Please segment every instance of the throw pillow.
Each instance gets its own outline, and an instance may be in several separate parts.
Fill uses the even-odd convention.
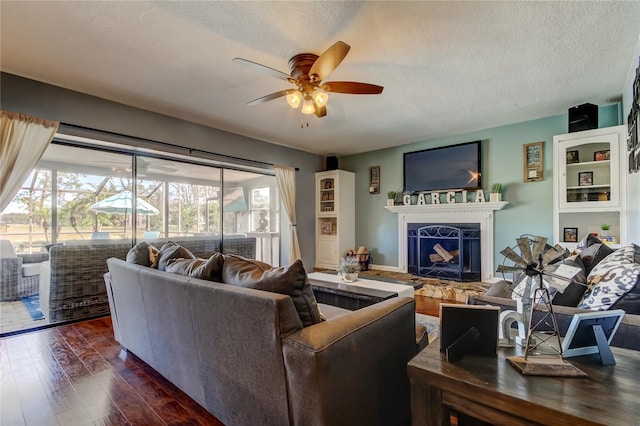
[[[613,252],[611,248],[601,243],[595,243],[582,250],[579,254],[585,266],[587,275],[590,273],[593,268],[605,258]]]
[[[594,244],[601,244],[601,240],[596,237],[592,233],[588,234],[577,244],[576,248],[579,250],[583,250],[590,246]]]
[[[222,271],[223,283],[289,295],[292,299],[301,321],[304,327],[318,323],[322,320],[314,294],[301,261],[297,260],[288,267],[273,268],[268,264],[255,260],[247,259],[239,256],[226,254]]]
[[[196,259],[185,259],[181,258],[175,259],[171,259],[166,266],[166,272],[175,273],[180,275],[203,279],[209,281],[222,282],[222,268],[224,260],[224,255],[220,253],[216,253],[207,260],[198,258]]]
[[[572,279],[569,284],[565,289],[563,293],[555,292],[552,302],[555,305],[575,307],[579,304],[583,296],[587,289],[587,279],[586,268],[580,256],[576,255],[566,259],[561,263],[581,269]]]
[[[206,260],[198,258],[194,259],[175,258],[169,260],[166,266],[165,271],[169,273],[173,273],[184,276],[190,276],[194,269],[195,269],[202,265]]]
[[[181,258],[188,259],[195,259],[195,256],[187,249],[174,242],[167,242],[160,250],[158,265],[158,270],[165,271],[166,267],[170,260],[175,259]]]
[[[150,245],[148,246],[149,252],[149,259],[150,267],[153,268],[157,269],[160,255],[160,251],[155,247]]]
[[[140,241],[142,242],[137,243],[134,247],[130,249],[126,256],[126,261],[132,263],[148,267],[152,265],[151,257],[155,254],[155,258],[159,253],[158,249],[151,245],[145,241]]]
[[[615,251],[597,264],[589,274],[587,280],[588,288],[577,308],[595,310],[606,310],[610,308],[622,297],[637,285],[637,282],[640,277],[640,264],[633,263],[634,255],[634,246],[625,246]]]

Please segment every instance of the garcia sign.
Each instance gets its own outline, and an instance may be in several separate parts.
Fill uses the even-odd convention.
[[[460,191],[437,192],[413,194],[403,194],[403,205],[447,204],[464,203],[484,203],[486,201],[483,189],[479,189],[475,191],[460,190]],[[469,198],[473,198],[470,201]]]

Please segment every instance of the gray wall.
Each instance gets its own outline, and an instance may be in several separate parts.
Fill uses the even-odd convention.
[[[628,190],[627,209],[628,218],[627,223],[628,230],[627,235],[628,240],[640,244],[640,171],[627,175],[627,186]],[[634,57],[630,65],[623,91],[623,107],[622,114],[624,118],[624,123],[628,125],[628,118],[633,100],[633,85],[636,75],[636,70],[640,65],[640,38],[636,46]]]
[[[233,157],[299,168],[296,188],[298,228],[299,238],[304,265],[309,271],[313,268],[315,261],[314,214],[314,173],[322,169],[323,158],[317,155],[268,143],[217,129],[132,107],[89,95],[5,73],[0,73],[0,104],[3,110],[23,113],[72,125],[141,138]],[[283,243],[282,264],[288,264],[289,246]],[[118,141],[118,138],[93,134],[93,138]],[[281,229],[283,241],[288,239],[289,231],[284,225]],[[92,132],[73,131],[89,137]],[[156,149],[171,152],[170,148],[157,147]],[[133,140],[127,139],[127,143],[132,144]]]

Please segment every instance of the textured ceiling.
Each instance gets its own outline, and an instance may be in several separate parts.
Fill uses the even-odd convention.
[[[130,105],[314,153],[345,155],[564,113],[569,107],[587,102],[603,105],[619,100],[640,33],[640,2],[194,2],[85,2],[65,1],[37,2],[0,1],[1,70]],[[341,65],[325,80],[361,81],[385,86],[382,95],[330,95],[327,118],[307,117],[290,108],[283,98],[255,106],[246,106],[247,101],[290,87],[288,83],[231,62],[234,57],[242,57],[288,73],[288,58],[303,52],[319,54],[340,39],[352,47]]]

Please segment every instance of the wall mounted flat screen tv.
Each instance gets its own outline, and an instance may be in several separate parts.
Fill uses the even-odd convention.
[[[404,169],[404,192],[411,192],[432,191],[462,189],[477,189],[481,187],[481,140],[466,143],[411,152],[405,153],[403,161]]]

